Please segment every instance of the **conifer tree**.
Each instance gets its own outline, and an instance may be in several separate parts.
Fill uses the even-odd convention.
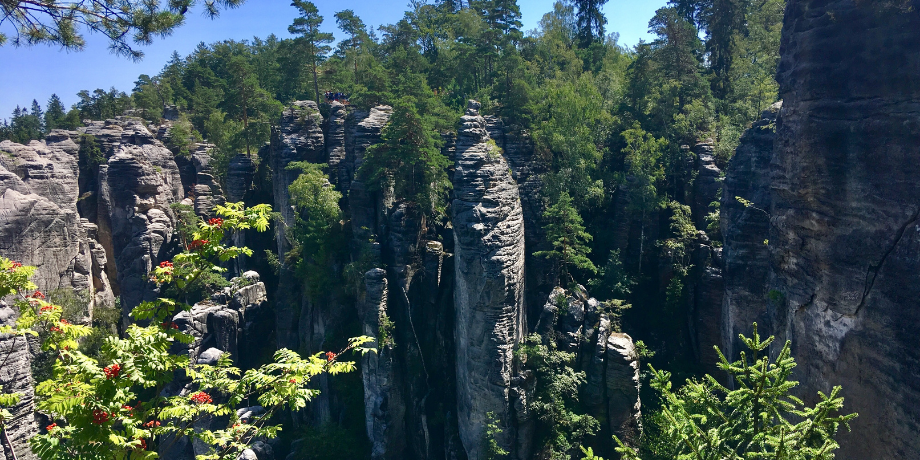
[[[381,143],[373,145],[367,149],[364,160],[358,172],[360,177],[374,190],[383,190],[392,179],[394,193],[397,199],[404,199],[417,206],[423,215],[440,216],[444,211],[444,194],[451,185],[445,170],[448,165],[448,159],[440,152],[441,138],[433,128],[431,118],[421,116],[411,98],[403,97],[393,105],[393,113],[381,136]]]
[[[833,439],[841,425],[849,429],[848,422],[858,414],[842,414],[844,400],[839,386],[834,386],[829,394],[818,392],[818,401],[812,408],[790,393],[799,383],[790,379],[796,363],[791,354],[791,344],[787,341],[774,359],[770,358],[768,348],[774,340],[773,336],[762,340],[755,322],[752,337],[738,335],[748,351],[741,352],[738,360],[730,363],[716,346],[720,361],[718,366],[732,378],[735,389],[730,389],[708,374],[701,380],[691,380],[678,391],[672,390],[671,373],[649,366],[653,374],[651,385],[661,396],[664,405],[655,418],[655,430],[660,431],[662,438],[648,440],[642,454],[625,445],[617,438],[618,450],[627,460],[658,458],[682,460],[733,460],[756,459],[799,460],[832,460],[839,444]]]
[[[562,192],[556,203],[546,209],[543,216],[546,223],[545,227],[547,238],[553,246],[552,250],[535,252],[534,256],[556,260],[560,271],[560,279],[567,277],[574,282],[569,269],[574,268],[595,274],[597,269],[587,256],[590,251],[588,244],[594,238],[586,231],[581,217],[578,213],[571,198],[567,192]]]
[[[60,99],[56,94],[52,94],[48,102],[44,116],[44,124],[45,132],[47,133],[54,129],[62,128],[63,126],[64,119],[66,115],[63,104]]]
[[[577,10],[576,15],[578,36],[581,43],[581,48],[586,48],[595,42],[603,39],[605,35],[605,27],[607,20],[602,11],[603,6],[607,3],[607,0],[573,0]]]
[[[307,49],[307,56],[312,72],[316,102],[321,102],[318,80],[317,68],[331,49],[329,45],[334,39],[333,34],[321,32],[320,27],[324,19],[319,13],[317,8],[311,1],[293,0],[292,6],[296,7],[300,13],[299,17],[295,18],[293,23],[288,29],[291,34],[300,35],[299,39]]]
[[[362,20],[355,14],[353,10],[347,9],[342,11],[335,13],[336,22],[339,29],[348,34],[350,38],[341,42],[340,46],[346,49],[350,52],[353,63],[355,81],[359,81],[358,74],[358,57],[357,55],[359,46],[363,45],[369,39],[366,27]]]
[[[85,44],[81,29],[85,29],[105,35],[109,39],[111,51],[138,61],[144,53],[137,49],[137,45],[149,45],[155,36],[166,36],[184,22],[184,16],[199,0],[172,0],[166,3],[155,0],[94,0],[61,2],[57,1],[32,1],[12,0],[0,2],[0,14],[5,22],[9,22],[14,30],[11,42],[16,46],[42,44],[58,45],[68,50],[82,50]],[[217,17],[221,8],[235,8],[246,0],[204,0],[205,13],[212,18]],[[8,36],[0,32],[0,47],[8,41]]]

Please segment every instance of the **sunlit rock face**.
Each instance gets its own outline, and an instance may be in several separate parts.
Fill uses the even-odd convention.
[[[456,284],[454,297],[456,312],[457,394],[460,435],[469,458],[475,460],[482,458],[482,445],[488,413],[492,413],[503,432],[495,438],[503,448],[511,450],[515,434],[510,422],[513,416],[511,386],[516,372],[513,351],[525,332],[524,269],[524,220],[518,189],[507,163],[499,152],[489,145],[485,121],[478,113],[479,103],[471,101],[458,134],[454,178],[453,222],[456,260]]]

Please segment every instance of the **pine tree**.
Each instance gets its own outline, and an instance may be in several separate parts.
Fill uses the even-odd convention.
[[[367,148],[364,161],[358,172],[360,177],[374,190],[383,190],[392,179],[396,199],[405,199],[417,206],[423,215],[441,216],[444,211],[445,192],[451,185],[446,173],[448,159],[440,152],[441,138],[433,128],[431,118],[421,116],[411,98],[403,97],[393,105],[393,112],[388,124],[383,130],[380,143]]]
[[[720,358],[719,368],[728,373],[734,383],[733,391],[708,374],[702,381],[690,380],[679,390],[673,392],[670,372],[656,370],[650,366],[652,373],[651,387],[659,393],[663,401],[662,411],[652,417],[652,431],[659,435],[647,440],[641,456],[647,459],[656,458],[685,460],[764,459],[791,460],[832,460],[838,444],[833,438],[841,426],[849,428],[848,422],[858,414],[842,414],[844,400],[839,386],[834,386],[829,394],[818,392],[818,402],[812,408],[790,393],[799,383],[790,379],[796,363],[791,354],[791,345],[788,341],[772,360],[768,348],[775,338],[761,339],[755,322],[752,337],[739,336],[749,352],[741,352],[739,360],[730,363],[716,346]],[[639,460],[641,454],[616,439],[624,459]]]
[[[64,119],[66,115],[64,106],[59,98],[56,94],[52,94],[47,104],[46,111],[44,115],[44,124],[45,132],[47,133],[54,129],[63,128]]]
[[[607,0],[573,0],[577,10],[576,15],[578,35],[582,48],[587,48],[593,43],[604,39],[605,33],[605,27],[607,20],[602,11],[603,6],[607,3]]]
[[[144,55],[136,46],[150,44],[154,36],[166,36],[183,23],[185,14],[200,1],[196,0],[172,0],[163,5],[158,1],[122,0],[89,0],[73,2],[41,1],[0,1],[0,15],[11,24],[14,32],[11,43],[16,46],[40,44],[58,45],[67,50],[82,50],[86,42],[78,29],[84,28],[103,34],[109,39],[109,47],[115,53],[138,61]],[[246,0],[205,0],[205,14],[213,18],[217,17],[221,8],[235,8]],[[0,32],[0,47],[8,41],[6,34]]]
[[[574,282],[574,277],[571,276],[570,267],[589,272],[593,274],[598,271],[587,255],[590,251],[588,244],[594,238],[585,230],[582,219],[575,208],[572,200],[567,192],[562,192],[555,204],[547,208],[543,215],[547,237],[553,246],[552,250],[535,252],[534,256],[557,260],[560,271],[560,279],[567,277]]]
[[[331,49],[329,45],[334,39],[333,34],[321,32],[320,27],[324,19],[319,13],[317,7],[311,2],[302,0],[293,0],[292,6],[296,7],[300,13],[300,17],[295,18],[293,23],[288,29],[290,33],[300,35],[299,39],[307,49],[307,55],[313,78],[316,103],[321,102],[318,80],[318,66],[324,59],[326,55]]]
[[[339,29],[351,37],[341,42],[340,46],[350,52],[353,63],[355,81],[359,82],[358,73],[358,48],[364,44],[369,39],[366,27],[362,20],[355,14],[353,10],[348,9],[335,13],[336,22]]]

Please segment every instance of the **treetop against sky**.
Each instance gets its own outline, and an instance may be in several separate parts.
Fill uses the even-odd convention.
[[[221,10],[218,19],[210,20],[201,5],[188,11],[184,23],[168,37],[154,37],[152,44],[137,48],[145,54],[142,60],[135,62],[128,58],[113,54],[109,48],[109,39],[98,33],[84,33],[85,45],[83,51],[66,51],[57,46],[40,45],[15,47],[8,43],[0,48],[0,62],[4,63],[0,76],[0,86],[5,89],[0,96],[0,119],[8,118],[16,106],[29,107],[34,98],[44,107],[52,93],[56,93],[67,107],[76,102],[78,90],[114,87],[129,93],[140,74],[155,75],[160,71],[174,50],[184,57],[200,43],[210,43],[227,39],[242,40],[274,34],[282,38],[290,37],[287,28],[297,13],[289,0],[249,0],[237,8]],[[351,8],[370,28],[397,22],[408,8],[408,0],[314,0],[323,18],[322,30],[335,34],[337,40],[344,36],[335,26],[334,12]],[[620,43],[633,47],[640,39],[651,40],[647,30],[649,20],[657,9],[665,5],[666,0],[609,0],[604,9],[608,22],[606,30],[620,33]],[[552,10],[553,0],[519,0],[525,32],[535,28],[542,15]],[[0,30],[9,37],[13,35],[9,21],[3,21]]]

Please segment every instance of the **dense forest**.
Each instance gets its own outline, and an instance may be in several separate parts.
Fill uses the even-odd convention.
[[[527,381],[533,445],[509,447],[508,428],[525,429],[489,412],[480,453],[464,453],[448,440],[456,423],[452,397],[429,395],[454,383],[431,383],[454,358],[430,362],[444,339],[417,333],[413,311],[380,316],[375,343],[408,377],[403,378],[409,415],[446,434],[424,434],[425,447],[440,446],[439,459],[460,453],[474,459],[507,458],[527,452],[540,459],[599,458],[738,458],[738,451],[761,449],[778,458],[833,458],[835,431],[853,417],[837,415],[843,405],[837,386],[812,409],[799,409],[803,401],[786,396],[794,363],[788,343],[767,351],[772,339],[747,330],[742,341],[751,355],[704,351],[694,324],[701,280],[722,253],[721,188],[702,203],[696,180],[706,155],[719,184],[747,129],[777,129],[761,120],[780,98],[776,77],[786,0],[672,0],[648,21],[654,40],[624,48],[600,11],[607,0],[557,1],[535,30],[523,31],[517,0],[413,1],[401,21],[372,30],[351,10],[321,12],[309,1],[293,0],[298,15],[287,28],[294,38],[269,37],[201,44],[188,57],[174,53],[158,75],[139,75],[130,94],[113,89],[82,90],[69,110],[55,94],[43,107],[37,100],[0,123],[0,139],[27,145],[60,130],[98,129],[94,121],[133,118],[150,127],[166,126],[169,134],[160,137],[182,167],[205,144],[214,181],[224,190],[233,189],[233,169],[243,156],[253,165],[252,186],[242,198],[251,210],[273,202],[272,223],[285,228],[279,235],[245,233],[254,217],[233,206],[200,222],[191,207],[174,206],[186,255],[222,240],[243,241],[256,251],[213,248],[214,266],[242,276],[228,260],[242,254],[261,275],[272,302],[336,307],[364,303],[374,267],[384,267],[393,298],[403,277],[400,266],[424,266],[424,243],[456,251],[458,177],[469,173],[454,156],[479,116],[501,130],[501,141],[489,140],[487,157],[513,154],[512,138],[533,151],[525,170],[539,179],[540,188],[516,201],[539,208],[536,246],[527,246],[527,317],[512,358]],[[594,417],[584,357],[545,335],[545,313],[551,309],[560,332],[573,304],[585,311],[589,295],[600,299],[611,329],[631,335],[640,365],[642,420],[633,440]],[[341,113],[386,114],[388,122],[347,178],[374,196],[389,236],[355,224],[360,195],[323,161],[292,161],[279,170],[276,155],[282,138],[324,129],[329,150],[331,122]],[[318,383],[337,417],[320,416],[321,426],[302,416],[283,417],[282,445],[302,458],[394,458],[373,454],[365,432],[360,377],[344,375]],[[240,278],[194,274],[196,284],[161,291],[187,304],[208,303],[208,292],[240,287]],[[360,348],[361,319],[325,313],[323,347]],[[79,144],[80,166],[104,164],[107,143],[82,133]],[[416,221],[411,261],[381,254],[403,244],[395,219]],[[306,321],[275,306],[278,329],[269,334],[278,344],[286,344],[280,324]],[[160,264],[150,276],[165,286],[174,281],[173,265]],[[110,317],[95,328],[126,334],[125,325]],[[771,216],[749,197],[736,197],[739,207]],[[412,433],[405,458],[426,458]],[[317,353],[309,340],[292,341],[299,352]],[[405,304],[415,304],[420,294],[404,286]],[[783,452],[787,437],[796,439],[798,453]],[[340,34],[321,32],[324,21],[334,21]],[[151,312],[144,318],[167,324],[173,319]],[[508,173],[518,180],[520,166],[509,160]],[[81,195],[80,214],[97,190]],[[315,374],[299,373],[290,384],[314,378]],[[782,302],[782,292],[769,291],[770,301]],[[774,428],[764,428],[773,416],[784,420]],[[223,218],[237,225],[224,236]],[[278,202],[278,186],[287,191],[285,201]],[[356,370],[343,365],[335,374]]]

